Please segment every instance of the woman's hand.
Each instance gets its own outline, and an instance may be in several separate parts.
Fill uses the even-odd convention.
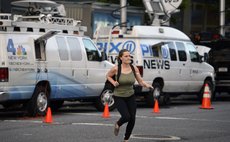
[[[143,81],[143,87],[149,88],[150,89],[154,89],[153,86]]]
[[[115,87],[119,86],[119,83],[116,81],[115,80],[113,84]]]
[[[146,88],[153,89],[154,89],[153,86],[146,83]]]

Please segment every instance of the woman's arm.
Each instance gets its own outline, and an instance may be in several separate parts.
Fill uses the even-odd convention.
[[[112,67],[107,73],[106,76],[107,80],[111,82],[115,87],[119,85],[119,83],[112,78],[113,76],[117,74],[118,68],[118,66],[116,66]]]
[[[152,88],[153,89],[152,85],[150,85],[143,80],[140,74],[139,69],[135,66],[134,66],[136,77],[137,82],[142,86],[148,88]]]

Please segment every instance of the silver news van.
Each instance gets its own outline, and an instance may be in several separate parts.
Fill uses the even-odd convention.
[[[0,103],[5,107],[9,107],[16,103],[20,103],[27,107],[29,114],[33,116],[38,115],[44,115],[48,107],[50,106],[54,109],[60,108],[64,101],[65,100],[90,100],[95,101],[98,109],[101,110],[103,105],[103,99],[100,95],[104,85],[106,72],[114,65],[109,62],[104,60],[101,53],[90,38],[84,36],[84,32],[86,31],[86,27],[80,25],[81,22],[70,18],[68,18],[35,12],[36,13],[31,13],[23,15],[0,14],[0,83]],[[58,4],[48,1],[38,1],[37,5],[51,7],[57,6]],[[12,5],[22,5],[22,3],[15,1]],[[24,5],[26,1],[22,1]]]
[[[182,94],[197,94],[201,101],[203,94],[203,85],[208,82],[211,94],[214,89],[215,85],[214,78],[214,68],[210,65],[202,61],[201,57],[196,49],[196,48],[189,38],[182,32],[176,29],[170,27],[158,26],[133,26],[132,29],[125,34],[118,28],[113,29],[108,27],[104,27],[98,28],[94,37],[96,42],[99,49],[107,53],[109,61],[116,64],[116,57],[121,49],[128,49],[133,57],[133,62],[139,69],[142,76],[145,81],[153,85],[154,89],[153,93],[149,93],[145,88],[141,88],[137,89],[137,93],[145,96],[147,104],[152,106],[154,102],[154,97],[161,96],[163,103],[168,103],[169,97]]]

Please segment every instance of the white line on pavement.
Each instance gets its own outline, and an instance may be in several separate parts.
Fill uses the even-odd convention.
[[[72,125],[83,125],[96,126],[114,126],[114,124],[110,124],[98,123],[72,123]]]

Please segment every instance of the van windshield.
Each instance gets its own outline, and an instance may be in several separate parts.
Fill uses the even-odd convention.
[[[189,51],[191,61],[194,62],[199,62],[200,61],[200,57],[198,52],[193,44],[189,43],[186,44],[186,45]]]
[[[101,55],[98,51],[96,47],[91,40],[87,39],[83,39],[83,41],[85,48],[88,60],[91,61],[100,61],[101,57],[100,59]]]

